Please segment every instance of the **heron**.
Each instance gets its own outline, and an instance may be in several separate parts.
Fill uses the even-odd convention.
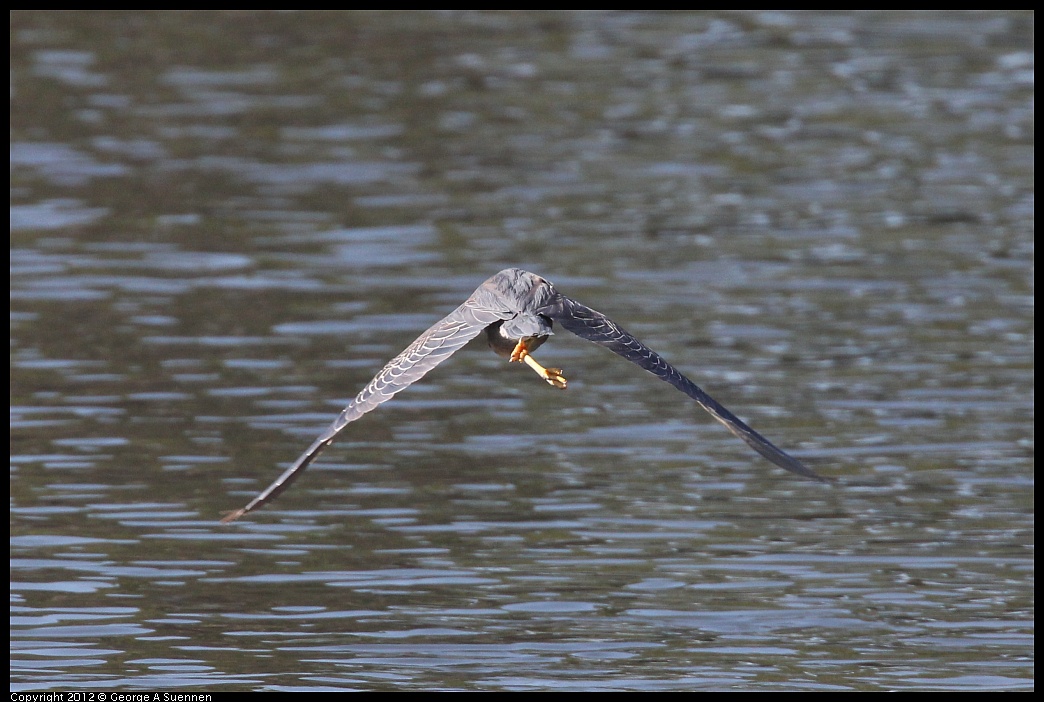
[[[270,485],[246,505],[227,514],[221,521],[227,524],[269,503],[287,489],[336,437],[350,424],[413,384],[467,343],[484,332],[492,351],[512,362],[524,363],[551,386],[564,389],[569,385],[561,369],[542,366],[532,354],[553,334],[553,323],[582,338],[605,347],[668,383],[695,401],[731,432],[772,463],[799,476],[822,482],[828,481],[776,446],[729,411],[663,358],[603,314],[561,293],[543,277],[516,267],[500,271],[483,282],[464,303],[432,326],[383,367],[304,453]]]

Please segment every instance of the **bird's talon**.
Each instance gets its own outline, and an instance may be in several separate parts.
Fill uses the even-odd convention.
[[[544,378],[547,382],[555,387],[562,389],[566,388],[568,383],[567,379],[562,374],[562,369],[554,368],[547,368]]]

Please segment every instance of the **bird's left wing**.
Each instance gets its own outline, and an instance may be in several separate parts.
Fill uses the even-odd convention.
[[[558,292],[552,300],[537,311],[562,325],[567,330],[580,337],[603,346],[651,373],[692,398],[730,431],[771,462],[793,473],[822,482],[828,481],[776,446],[729,411],[659,355],[604,315]]]
[[[490,303],[480,287],[466,302],[426,331],[397,356],[387,363],[349,404],[336,419],[295,462],[268,487],[244,507],[229,513],[220,521],[228,523],[264,505],[279,495],[304,471],[347,425],[391,398],[418,380],[493,323],[510,318],[514,313]]]

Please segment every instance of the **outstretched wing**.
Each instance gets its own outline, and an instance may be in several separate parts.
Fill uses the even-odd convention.
[[[489,300],[480,297],[481,288],[469,300],[426,331],[397,356],[387,363],[335,420],[290,467],[267,488],[244,507],[228,514],[220,521],[228,523],[264,505],[279,495],[304,471],[347,425],[391,398],[418,380],[493,323],[511,317],[512,313],[505,309],[494,309]]]
[[[725,408],[660,356],[604,315],[559,293],[546,305],[537,311],[562,325],[567,330],[580,337],[606,347],[670,384],[696,401],[731,432],[772,463],[793,473],[822,482],[826,480],[780,449]]]

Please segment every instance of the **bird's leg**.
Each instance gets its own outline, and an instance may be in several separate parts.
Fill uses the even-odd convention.
[[[555,387],[563,389],[567,387],[567,380],[562,374],[562,370],[557,368],[546,368],[539,363],[530,353],[524,339],[518,341],[511,354],[510,362],[524,362],[529,366],[547,382]]]

